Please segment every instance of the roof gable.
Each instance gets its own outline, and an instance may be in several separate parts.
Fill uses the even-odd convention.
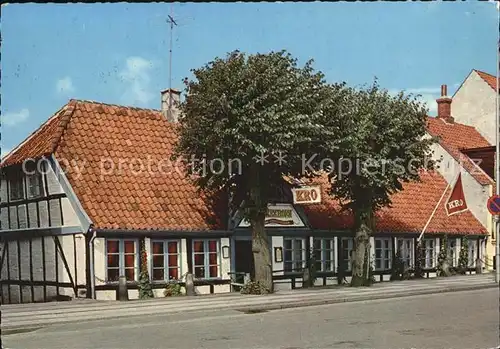
[[[497,80],[498,79],[494,76],[485,72],[477,70],[473,70],[493,89],[494,90],[496,90]]]
[[[470,157],[460,150],[465,149],[492,146],[474,127],[456,123],[448,123],[440,118],[428,117],[427,131],[432,135],[439,138],[440,145],[474,177],[477,181],[483,185],[493,184],[492,178],[485,173]]]

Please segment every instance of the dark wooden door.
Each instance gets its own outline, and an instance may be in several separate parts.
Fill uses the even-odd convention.
[[[252,242],[244,240],[235,240],[235,266],[236,272],[242,272],[251,274],[252,280],[254,277],[254,260],[252,250]]]

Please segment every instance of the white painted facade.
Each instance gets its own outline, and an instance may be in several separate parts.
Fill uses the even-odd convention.
[[[480,133],[484,137],[493,145],[495,142],[495,119],[496,97],[494,89],[483,79],[479,75],[476,71],[472,71],[457,91],[453,97],[453,101],[451,105],[451,113],[457,123],[459,123],[475,127]]]
[[[463,168],[457,160],[453,157],[439,144],[432,145],[433,154],[433,158],[441,161],[438,165],[438,171],[446,180],[452,186],[459,172],[462,174],[462,181],[464,193],[469,210],[475,217],[487,230],[490,236],[494,233],[493,217],[489,212],[486,205],[488,199],[492,193],[493,185],[482,185],[467,171]],[[491,266],[493,262],[493,257],[495,254],[495,241],[490,238],[486,243],[484,255],[486,264]],[[442,204],[444,204],[445,197]]]

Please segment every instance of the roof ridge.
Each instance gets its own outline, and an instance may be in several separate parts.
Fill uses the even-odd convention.
[[[475,71],[479,73],[485,74],[490,76],[494,78],[495,78],[495,75],[489,73],[481,70],[476,69],[472,69]]]
[[[75,101],[73,102],[80,103],[87,103],[103,105],[113,107],[114,107],[137,110],[155,112],[161,112],[161,110],[159,109],[146,108],[131,106],[108,103],[97,101],[81,99],[71,99],[70,102]]]

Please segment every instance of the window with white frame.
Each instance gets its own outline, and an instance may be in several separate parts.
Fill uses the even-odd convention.
[[[398,237],[397,241],[398,247],[398,251],[401,259],[404,264],[405,268],[409,268],[412,267],[413,263],[412,264],[413,258],[413,239],[399,239]]]
[[[391,239],[389,238],[375,238],[375,270],[387,270],[391,269],[392,256]]]
[[[476,263],[477,255],[477,240],[473,240],[471,238],[468,242],[468,264],[471,268],[475,267]]]
[[[345,237],[341,239],[341,249],[340,247],[341,254],[339,262],[339,268],[343,265],[345,271],[351,271],[352,252],[353,250],[354,242],[353,238],[349,238]]]
[[[316,271],[326,272],[330,272],[334,271],[335,260],[334,259],[335,254],[334,239],[332,238],[319,238],[314,240],[314,255],[316,266]]]
[[[283,260],[284,264],[284,272],[300,272],[306,265],[306,260],[305,239],[301,238],[284,238],[284,256]]]
[[[458,265],[457,246],[457,239],[455,238],[450,238],[452,239],[448,239],[448,254],[449,262],[452,267],[456,267]]]
[[[216,278],[220,276],[220,255],[219,240],[215,239],[202,239],[198,240],[193,240],[192,244],[193,250],[193,258],[194,276],[197,278],[207,279],[212,278]]]
[[[120,276],[126,276],[127,281],[137,281],[139,265],[139,260],[137,251],[138,249],[138,241],[130,239],[106,239],[106,258],[107,262],[106,269],[106,281],[110,282],[114,282],[118,281]]]
[[[179,280],[181,275],[180,270],[180,244],[178,240],[156,240],[152,242],[152,281],[162,281]]]
[[[424,268],[430,269],[435,267],[436,257],[436,252],[435,239],[425,239],[423,240],[423,244],[425,255],[425,259]]]

